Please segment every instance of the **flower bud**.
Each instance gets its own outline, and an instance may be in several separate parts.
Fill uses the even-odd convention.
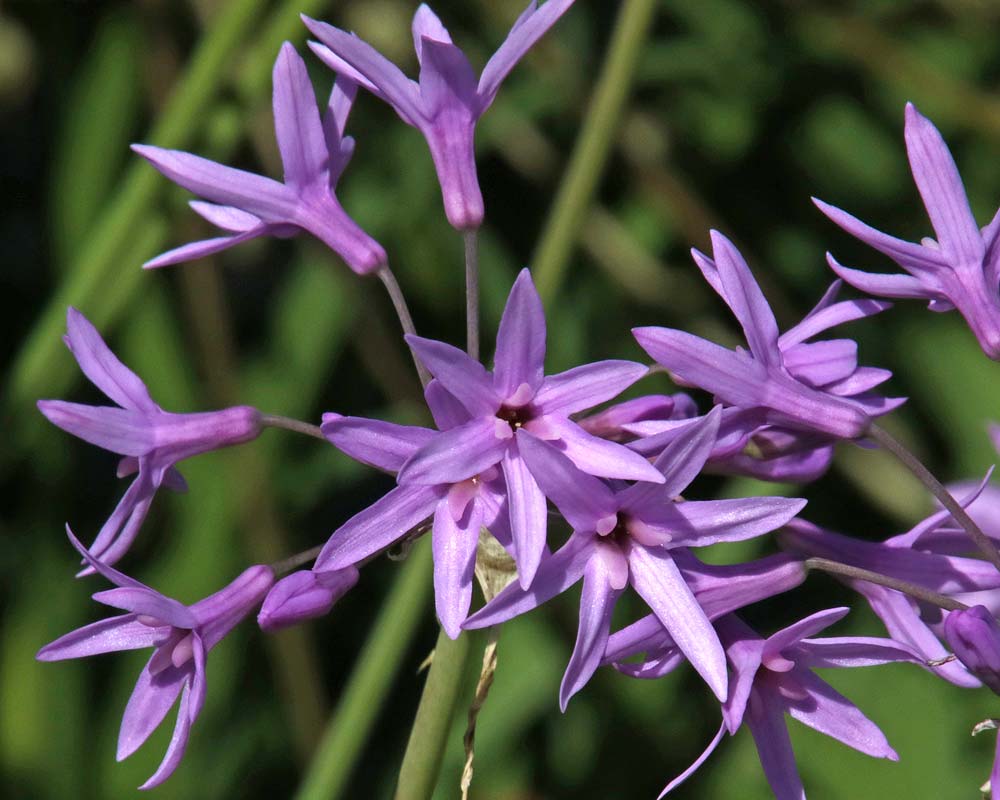
[[[989,610],[981,604],[968,609],[952,611],[947,617],[944,624],[945,637],[955,655],[967,669],[995,693],[1000,694],[1000,626]]]
[[[258,625],[265,631],[273,632],[328,613],[336,602],[355,585],[360,575],[356,567],[350,566],[343,569],[321,572],[303,570],[292,573],[276,583],[268,594],[258,615]]]

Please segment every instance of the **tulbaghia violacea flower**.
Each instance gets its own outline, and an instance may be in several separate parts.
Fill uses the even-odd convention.
[[[583,579],[579,629],[576,644],[559,691],[561,708],[588,681],[604,657],[614,605],[627,585],[631,585],[647,604],[682,652],[721,701],[727,697],[725,655],[715,630],[671,554],[672,549],[743,540],[769,532],[789,521],[805,504],[804,500],[775,497],[708,501],[673,502],[700,472],[713,446],[720,416],[718,410],[693,425],[658,458],[657,465],[666,479],[662,484],[640,483],[615,491],[598,479],[581,472],[553,446],[529,435],[521,441],[522,454],[542,488],[574,530],[567,543],[542,563],[529,590],[512,583],[465,623],[464,628],[488,627],[529,611]]]
[[[917,659],[903,646],[889,639],[859,637],[808,639],[846,615],[848,608],[835,608],[814,614],[764,639],[756,634],[733,614],[722,618],[716,623],[732,668],[730,695],[723,707],[723,723],[716,737],[695,763],[664,789],[661,798],[692,774],[709,756],[727,731],[733,736],[745,721],[754,739],[764,773],[777,800],[804,800],[805,796],[784,718],[785,714],[869,756],[899,760],[880,729],[854,705],[811,671],[815,668],[863,667]]]
[[[478,79],[465,54],[453,44],[448,31],[425,3],[419,7],[412,21],[413,40],[420,68],[419,82],[407,78],[402,71],[368,44],[350,33],[304,16],[304,23],[321,44],[310,43],[311,48],[324,63],[339,74],[345,75],[390,105],[403,121],[419,130],[427,141],[441,187],[446,215],[450,223],[458,229],[477,229],[484,217],[484,204],[478,181],[474,151],[474,131],[476,123],[493,102],[502,82],[517,63],[572,4],[574,0],[548,0],[541,7],[533,0],[513,25],[507,38],[486,64]]]
[[[295,571],[276,582],[264,599],[257,620],[261,629],[270,632],[282,629],[329,613],[335,603],[355,585],[359,578],[358,569],[352,565],[343,569],[327,571],[305,570]]]
[[[895,261],[908,274],[887,274],[869,273],[842,266],[828,253],[827,258],[831,267],[841,278],[862,291],[881,297],[926,299],[933,311],[958,310],[966,320],[986,354],[994,360],[1000,359],[1000,250],[997,246],[997,235],[1000,230],[1000,212],[982,230],[977,226],[955,163],[945,142],[934,124],[908,103],[906,107],[904,137],[912,173],[937,239],[924,238],[918,245],[878,231],[845,212],[814,198],[814,202],[823,213],[844,230]]]
[[[372,506],[355,515],[334,532],[318,556],[314,570],[344,570],[393,544],[427,519],[433,517],[432,536],[436,613],[444,631],[456,639],[470,607],[477,545],[482,527],[486,527],[503,546],[511,550],[506,494],[503,477],[495,466],[486,466],[482,471],[451,483],[398,485]],[[431,429],[326,413],[321,430],[334,445],[357,460],[395,475],[406,461],[441,434]],[[434,380],[425,392],[429,408],[441,430],[448,430],[468,422],[470,414]]]
[[[955,610],[948,613],[945,619],[943,628],[945,638],[957,659],[973,674],[995,693],[1000,695],[1000,627],[990,610],[980,604],[964,610]]]
[[[187,487],[175,464],[194,455],[250,441],[261,432],[260,413],[251,407],[241,406],[210,412],[179,414],[164,411],[152,400],[144,383],[112,353],[91,323],[76,309],[68,308],[65,341],[86,377],[118,406],[92,406],[55,400],[40,400],[38,408],[53,424],[90,443],[123,456],[118,467],[119,477],[137,473],[136,477],[92,544],[91,554],[108,564],[113,564],[128,550],[145,518],[156,491],[162,485],[182,491]]]
[[[683,393],[677,393],[673,395],[648,395],[617,403],[598,413],[579,419],[578,423],[585,431],[595,436],[616,441],[630,441],[635,435],[630,426],[649,422],[662,423],[668,421],[686,421],[698,416],[697,406],[689,396]]]
[[[863,437],[874,417],[896,408],[903,400],[882,398],[870,391],[892,375],[886,370],[857,366],[857,343],[846,339],[812,342],[806,340],[833,326],[883,311],[889,304],[870,300],[835,302],[836,284],[801,322],[780,336],[773,314],[744,259],[729,240],[714,230],[712,234],[714,261],[696,251],[691,251],[705,278],[730,307],[744,331],[750,349],[732,351],[683,331],[658,327],[634,328],[635,338],[652,358],[686,383],[713,393],[719,401],[731,406],[763,409],[772,424],[822,433],[838,439]]]
[[[354,150],[354,140],[343,133],[357,88],[346,76],[337,80],[321,118],[304,63],[291,44],[284,43],[273,69],[273,105],[276,137],[284,169],[284,182],[228,167],[188,153],[145,145],[132,145],[134,149],[164,175],[195,194],[212,202],[192,202],[192,208],[211,223],[230,233],[224,236],[190,244],[171,250],[146,263],[146,267],[159,267],[199,258],[260,236],[290,237],[305,229],[341,256],[351,269],[360,274],[370,273],[387,264],[385,250],[350,218],[335,196],[336,185]]]
[[[470,420],[434,436],[403,465],[397,480],[412,492],[419,485],[457,484],[470,479],[499,464],[505,480],[511,531],[521,585],[529,587],[545,547],[547,517],[545,498],[531,470],[519,455],[519,445],[528,435],[552,441],[584,472],[602,477],[663,482],[663,476],[646,459],[621,445],[588,434],[568,417],[611,399],[648,373],[643,365],[626,361],[603,361],[585,365],[555,375],[544,376],[546,325],[540,298],[526,268],[521,272],[510,293],[498,330],[493,374],[456,347],[440,342],[408,335],[407,342],[441,386],[464,408]]]
[[[257,607],[273,583],[274,575],[269,567],[259,565],[249,568],[222,590],[190,606],[186,606],[130,578],[91,556],[66,527],[70,540],[90,566],[117,587],[92,595],[98,602],[129,613],[90,624],[63,636],[42,648],[35,657],[42,661],[56,661],[118,651],[155,648],[153,654],[141,673],[124,712],[117,748],[117,759],[121,761],[137,750],[160,724],[180,695],[177,719],[165,757],[155,772],[140,788],[149,789],[159,785],[171,775],[183,757],[191,727],[201,710],[206,694],[206,656],[237,624]]]

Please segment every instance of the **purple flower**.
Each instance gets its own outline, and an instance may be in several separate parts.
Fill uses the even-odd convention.
[[[343,569],[329,571],[301,570],[291,573],[275,583],[265,598],[258,616],[258,623],[261,629],[271,632],[292,626],[306,620],[322,616],[329,613],[335,603],[355,585],[359,578],[359,571],[352,565]]]
[[[710,501],[673,502],[701,470],[712,448],[720,419],[717,411],[690,427],[667,448],[656,463],[666,479],[663,484],[639,483],[616,491],[594,477],[582,473],[553,446],[528,435],[521,442],[522,453],[543,490],[574,529],[568,543],[542,563],[529,591],[512,583],[464,624],[465,628],[479,628],[497,624],[537,607],[583,578],[578,638],[561,686],[560,703],[564,710],[569,698],[587,682],[604,657],[614,605],[628,583],[642,597],[684,655],[722,701],[727,695],[725,657],[715,629],[671,554],[672,549],[741,540],[767,533],[789,521],[805,504],[804,500],[775,497]]]
[[[695,250],[691,252],[706,279],[730,307],[745,333],[750,350],[729,350],[681,330],[651,327],[633,329],[636,339],[649,355],[686,383],[705,389],[726,405],[765,410],[768,423],[822,433],[835,438],[858,438],[865,434],[873,418],[897,407],[903,400],[881,398],[870,391],[892,375],[885,370],[857,366],[857,343],[846,339],[812,342],[806,340],[835,325],[869,316],[887,308],[889,304],[868,300],[833,303],[838,287],[835,283],[811,312],[799,324],[780,336],[771,310],[745,262],[732,243],[717,231],[712,231],[714,261]]]
[[[671,396],[661,395],[648,395],[617,403],[602,411],[578,420],[579,426],[592,435],[617,441],[628,441],[634,437],[632,426],[648,422],[657,423],[679,420],[688,420],[698,415],[697,406],[689,396],[683,393],[677,393]]]
[[[505,480],[511,530],[521,584],[529,587],[544,551],[547,519],[544,496],[536,481],[537,476],[519,455],[520,443],[530,436],[552,441],[583,472],[603,477],[663,482],[663,476],[645,458],[616,443],[590,435],[568,417],[613,398],[648,372],[643,365],[626,361],[600,361],[546,377],[544,373],[546,326],[541,302],[527,269],[521,272],[510,293],[498,331],[493,373],[452,345],[408,335],[408,344],[440,384],[464,409],[469,420],[436,436],[404,463],[397,480],[410,492],[424,486],[460,483],[499,464]]]
[[[175,182],[212,203],[192,202],[192,208],[208,221],[228,232],[225,236],[185,245],[163,254],[145,264],[146,268],[159,267],[199,258],[261,236],[288,237],[306,229],[343,258],[350,268],[360,275],[374,271],[387,264],[385,250],[349,217],[333,194],[338,180],[353,153],[354,141],[343,133],[357,87],[346,77],[337,80],[322,118],[317,109],[314,92],[303,62],[291,44],[284,43],[273,70],[275,130],[285,174],[284,183],[216,163],[191,154],[145,145],[135,145],[131,148],[151,162],[155,168]]]
[[[207,653],[261,602],[274,580],[273,572],[266,566],[252,566],[220,591],[190,606],[186,606],[128,577],[90,555],[67,527],[67,533],[72,543],[92,568],[118,587],[95,593],[92,597],[99,602],[129,613],[90,624],[63,636],[42,648],[35,657],[42,661],[55,661],[117,651],[156,648],[140,675],[125,710],[118,739],[117,760],[122,760],[137,750],[160,724],[180,695],[180,704],[173,735],[164,758],[157,770],[140,788],[149,790],[165,781],[177,767],[185,751],[191,726],[200,712],[205,698],[206,684],[205,666]]]
[[[950,611],[944,621],[944,635],[954,654],[963,665],[995,693],[1000,694],[1000,627],[993,615],[985,606],[979,605],[965,610]]]
[[[897,756],[878,727],[855,706],[812,672],[813,668],[860,667],[917,659],[904,647],[888,639],[851,637],[815,639],[809,638],[838,620],[849,611],[846,607],[817,612],[763,640],[732,614],[717,623],[732,670],[730,695],[723,707],[723,724],[710,746],[689,769],[667,786],[661,797],[685,780],[707,759],[727,730],[732,736],[745,721],[754,739],[765,775],[777,800],[804,800],[805,796],[784,718],[787,714],[814,729],[870,756],[898,760]]]
[[[909,102],[906,107],[904,136],[911,170],[937,238],[925,238],[918,244],[898,239],[878,231],[843,211],[814,198],[814,202],[823,213],[847,232],[894,260],[907,274],[873,274],[842,266],[828,253],[827,259],[832,269],[847,282],[865,292],[883,297],[928,299],[931,310],[940,312],[957,309],[966,320],[986,354],[994,360],[1000,359],[1000,250],[997,246],[997,235],[1000,230],[1000,213],[980,231],[972,214],[958,170],[947,146],[936,127]]]
[[[173,464],[195,455],[252,440],[260,434],[260,413],[251,407],[240,406],[212,412],[177,414],[164,411],[152,400],[144,383],[112,353],[91,323],[76,309],[68,308],[66,342],[86,377],[119,407],[92,406],[55,400],[40,400],[38,408],[53,424],[90,443],[124,456],[118,466],[118,477],[138,473],[135,479],[99,533],[90,549],[91,554],[112,565],[128,550],[145,518],[156,491],[162,484],[182,492],[187,486]],[[88,567],[81,574],[93,573]]]
[[[341,571],[392,545],[429,517],[433,516],[432,537],[436,612],[443,628],[452,639],[459,635],[470,606],[476,554],[481,527],[487,527],[503,546],[510,548],[503,480],[497,467],[488,466],[478,473],[455,481],[429,485],[417,484],[398,486],[370,507],[355,515],[335,531],[318,556],[314,569]],[[321,430],[333,444],[353,458],[395,475],[406,461],[441,434],[431,429],[326,413]],[[437,423],[445,430],[469,421],[469,414],[435,381],[430,382],[425,395]]]
[[[476,122],[491,105],[502,82],[517,63],[572,4],[573,0],[549,0],[540,7],[532,0],[513,26],[507,38],[486,64],[478,80],[465,54],[453,44],[448,32],[428,5],[422,4],[414,15],[412,29],[415,49],[420,67],[419,82],[408,79],[398,68],[369,45],[352,34],[329,25],[303,16],[306,25],[322,44],[309,43],[315,54],[328,66],[339,74],[347,76],[393,107],[403,121],[419,130],[427,141],[437,173],[449,222],[458,229],[478,228],[484,216],[483,200],[477,177],[473,141]]]

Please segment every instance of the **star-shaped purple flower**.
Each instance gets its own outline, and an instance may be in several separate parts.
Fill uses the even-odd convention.
[[[520,443],[530,436],[552,441],[582,471],[596,476],[663,483],[663,476],[645,458],[616,443],[590,435],[568,417],[613,398],[648,372],[645,366],[633,362],[608,360],[585,365],[546,378],[544,371],[546,325],[540,298],[526,268],[521,272],[510,293],[498,331],[493,374],[457,347],[411,335],[406,339],[418,357],[446,391],[463,406],[470,420],[435,436],[402,465],[398,478],[401,486],[456,484],[499,464],[505,480],[511,530],[521,584],[529,587],[544,550],[547,515],[544,498],[532,470],[519,455]]]
[[[732,406],[764,409],[770,423],[822,433],[833,438],[855,439],[864,435],[874,418],[900,405],[903,400],[878,397],[871,390],[892,376],[885,370],[857,366],[857,343],[848,339],[808,342],[813,336],[837,324],[870,316],[887,308],[889,304],[870,300],[833,302],[838,287],[835,283],[818,304],[799,324],[780,336],[771,310],[744,259],[728,239],[716,231],[712,231],[714,261],[697,251],[691,251],[706,280],[731,308],[745,334],[750,349],[732,351],[681,330],[651,327],[633,329],[636,339],[651,357],[685,382],[713,393],[719,401]]]
[[[478,79],[465,54],[453,44],[448,31],[425,3],[420,6],[414,16],[412,26],[414,44],[420,67],[419,82],[407,78],[402,71],[368,44],[348,32],[303,16],[304,23],[322,44],[310,43],[310,47],[324,63],[339,74],[347,76],[393,107],[403,121],[419,130],[425,137],[437,172],[448,220],[457,229],[477,229],[483,220],[484,206],[477,175],[474,150],[474,130],[477,121],[493,102],[503,80],[525,54],[572,5],[573,0],[549,0],[540,7],[532,0],[513,26],[507,38],[486,64]]]
[[[583,578],[578,638],[560,689],[561,708],[589,680],[604,656],[614,604],[629,583],[643,598],[679,648],[721,701],[727,697],[725,656],[715,630],[670,553],[672,549],[742,540],[769,532],[789,521],[805,504],[805,500],[776,497],[709,501],[673,502],[700,472],[715,442],[719,419],[719,410],[693,425],[658,458],[657,465],[666,479],[663,484],[639,483],[616,491],[598,479],[580,472],[566,457],[549,444],[527,435],[519,445],[545,495],[551,499],[574,530],[569,542],[542,563],[529,590],[512,583],[465,623],[465,628],[479,628],[497,624],[537,607]]]
[[[42,648],[35,657],[42,661],[56,661],[118,651],[156,648],[141,674],[124,712],[117,748],[117,760],[121,761],[136,751],[159,725],[180,696],[177,720],[165,757],[155,772],[140,788],[150,789],[164,782],[174,771],[183,757],[191,727],[201,710],[206,692],[205,666],[207,653],[258,606],[275,580],[272,571],[266,566],[252,566],[220,591],[190,606],[186,606],[161,594],[92,557],[66,526],[70,540],[89,565],[117,587],[92,595],[98,602],[129,613],[90,624],[63,636]]]
[[[997,243],[1000,230],[1000,211],[982,230],[977,226],[952,155],[937,128],[909,102],[906,107],[904,136],[911,170],[937,238],[925,238],[918,244],[902,240],[878,231],[843,211],[815,198],[814,202],[821,211],[844,230],[895,261],[908,274],[885,274],[869,273],[842,266],[828,253],[827,262],[841,278],[862,291],[882,297],[927,299],[931,310],[940,312],[957,309],[966,320],[986,354],[994,360],[1000,359],[1000,248]]]
[[[288,237],[306,229],[344,259],[348,266],[358,274],[370,273],[386,265],[386,251],[348,216],[334,194],[338,179],[352,156],[355,141],[343,133],[357,87],[348,77],[337,79],[325,111],[321,118],[304,63],[290,43],[284,43],[273,70],[273,100],[276,137],[285,173],[283,183],[183,152],[146,145],[135,145],[131,148],[151,162],[155,168],[175,182],[212,203],[192,202],[192,208],[211,223],[230,233],[225,236],[185,245],[163,254],[143,265],[147,267],[159,267],[199,258],[261,236]]]
[[[212,412],[177,414],[164,411],[152,399],[143,381],[112,353],[91,323],[76,309],[68,308],[65,341],[86,377],[119,407],[92,406],[56,400],[38,400],[38,408],[53,424],[90,443],[123,456],[118,467],[118,476],[138,474],[92,544],[90,552],[107,564],[113,564],[124,555],[134,540],[158,488],[163,485],[179,491],[186,490],[186,482],[173,465],[192,456],[256,439],[261,430],[261,414],[247,405]],[[89,567],[80,574],[91,574]]]

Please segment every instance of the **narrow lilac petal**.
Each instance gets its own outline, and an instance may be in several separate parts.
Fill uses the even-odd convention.
[[[380,96],[390,104],[405,121],[414,124],[423,117],[417,87],[397,67],[368,44],[355,36],[330,25],[302,15],[303,23],[317,39],[338,57],[347,63],[369,82],[378,88]]]
[[[543,413],[568,415],[592,408],[615,397],[648,373],[647,366],[635,362],[616,360],[606,360],[580,366],[545,378],[532,403]],[[661,408],[664,402],[671,399],[662,397],[654,398],[659,401],[656,407]],[[648,404],[648,398],[639,398]]]
[[[944,267],[946,262],[943,255],[921,245],[905,241],[880,232],[851,215],[816,198],[812,198],[813,202],[822,213],[848,233],[891,258],[906,269],[923,274],[930,274]],[[855,285],[849,277],[833,268],[848,284]]]
[[[717,294],[728,304],[726,292],[719,274],[718,268],[714,260],[702,252],[695,248],[691,248],[690,253],[694,261],[698,267],[706,281]]]
[[[390,545],[404,536],[412,529],[431,515],[441,493],[432,487],[418,486],[398,486],[374,504],[355,515],[334,532],[323,548],[316,560],[314,570],[326,571],[346,568]]]
[[[112,513],[104,524],[89,549],[93,556],[109,563],[104,553],[126,532],[129,539],[133,539],[146,515],[152,498],[156,490],[149,478],[148,471],[140,469],[139,474],[126,491]]]
[[[482,524],[501,545],[509,552],[513,553],[512,536],[510,525],[510,517],[507,503],[505,482],[501,479],[487,484],[480,484],[480,489],[475,501],[481,505]]]
[[[713,468],[724,474],[744,475],[762,480],[778,482],[809,483],[818,479],[828,470],[832,461],[834,449],[832,445],[807,451],[780,456],[760,458],[738,453],[713,463]]]
[[[68,307],[67,312],[67,330],[66,343],[86,377],[112,400],[124,408],[148,411],[158,409],[142,380],[119,360],[106,344],[94,326],[76,308]]]
[[[197,623],[186,606],[153,590],[135,587],[120,587],[115,589],[97,592],[92,596],[94,600],[103,604],[139,615],[143,615],[161,620],[177,628],[193,629]]]
[[[796,649],[796,663],[809,668],[847,668],[873,666],[904,661],[922,663],[927,659],[907,646],[891,639],[872,637],[828,637],[820,639],[804,639]]]
[[[798,773],[793,750],[785,722],[781,703],[762,698],[753,698],[750,703],[751,713],[747,715],[747,722],[754,739],[763,770],[776,800],[806,800],[805,791]]]
[[[313,41],[307,43],[311,51],[329,68],[337,74],[338,78],[345,78],[351,82],[366,89],[370,93],[386,102],[389,102],[378,86],[373,83],[350,64],[324,45]],[[400,114],[407,124],[414,125],[413,121]]]
[[[871,367],[859,367],[855,372],[843,379],[825,386],[824,391],[843,397],[849,397],[869,391],[880,385],[893,376],[890,370]]]
[[[402,484],[416,484],[431,485],[455,483],[473,477],[499,462],[510,447],[510,439],[497,437],[497,420],[491,417],[485,418],[480,417],[472,420],[459,427],[436,433],[427,444],[413,454],[402,466],[397,479]]]
[[[726,642],[727,657],[732,665],[728,697],[722,708],[724,722],[731,735],[735,734],[743,722],[761,664],[764,643],[748,629],[738,634],[743,637],[735,640],[729,635],[738,620],[730,615],[719,621],[718,628],[720,634]],[[739,623],[740,627],[747,628],[743,624]]]
[[[870,273],[841,265],[831,254],[827,253],[826,259],[832,270],[845,281],[855,288],[873,295],[895,298],[910,299],[928,299],[937,300],[941,298],[937,280],[930,284],[911,275]]]
[[[189,736],[192,720],[192,715],[190,711],[191,699],[191,684],[185,682],[178,709],[178,713],[173,733],[163,760],[151,777],[138,788],[145,790],[151,789],[163,783],[176,769],[184,754]]]
[[[846,616],[850,609],[846,607],[838,607],[817,612],[775,633],[766,640],[765,649],[765,654],[779,654],[783,648],[796,644],[800,640],[818,633]]]
[[[141,456],[149,452],[155,444],[152,427],[146,415],[139,411],[107,406],[92,406],[56,400],[40,400],[37,404],[40,411],[53,424],[81,439],[104,449],[124,455]]]
[[[469,503],[461,520],[454,520],[448,501],[446,497],[438,503],[434,518],[432,536],[434,567],[434,584],[436,612],[442,627],[450,638],[456,639],[461,632],[461,626],[467,617],[471,601],[476,553],[482,519],[477,503]]]
[[[543,306],[528,269],[522,269],[510,292],[499,326],[494,364],[494,387],[499,396],[505,400],[514,395],[522,384],[526,384],[534,394],[540,387],[543,379],[546,338],[546,326]]]
[[[671,537],[671,546],[705,546],[721,542],[739,541],[758,536],[777,529],[794,517],[807,504],[805,499],[777,497],[744,498],[709,501],[686,501],[665,506],[667,513],[655,520],[655,524],[669,531]],[[643,522],[654,524],[652,520],[643,518]]]
[[[645,652],[671,645],[673,641],[655,614],[649,614],[611,634],[607,643],[604,656],[604,664],[622,660],[633,656],[641,652]]]
[[[678,394],[673,396],[661,395],[648,395],[617,403],[602,411],[576,421],[587,432],[603,438],[612,438],[623,434],[625,425],[642,422],[680,418],[686,416],[686,410],[683,405],[686,395]],[[539,394],[546,391],[547,380]]]
[[[817,731],[833,738],[858,751],[874,757],[898,760],[898,756],[890,746],[881,730],[852,703],[833,689],[830,685],[805,669],[794,671],[795,680],[810,694],[807,700],[788,702],[787,711],[792,717]]]
[[[206,673],[206,646],[197,632],[192,632],[192,660],[194,671],[190,686],[190,701],[188,707],[188,716],[192,724],[199,714],[204,704],[207,690]],[[183,702],[180,709],[183,710]]]
[[[555,504],[564,517],[576,531],[594,532],[599,522],[615,516],[618,510],[618,504],[611,489],[599,479],[581,472],[568,458],[551,445],[522,430],[517,433],[518,450],[520,454],[544,495]]]
[[[582,577],[589,561],[594,553],[594,539],[592,535],[574,534],[563,547],[542,561],[529,589],[525,589],[517,582],[512,582],[481,609],[469,617],[463,625],[463,629],[478,629],[498,624],[530,611],[569,588]]]
[[[772,311],[752,274],[748,265],[731,241],[714,229],[711,236],[718,275],[725,292],[725,298],[743,329],[753,357],[766,365],[776,364],[780,359],[778,347],[778,327]]]
[[[225,206],[192,199],[188,204],[196,213],[215,226],[233,233],[244,233],[259,227],[263,224],[259,218],[251,214],[231,206]]]
[[[612,612],[622,590],[613,588],[614,580],[607,570],[605,561],[601,558],[593,558],[588,561],[583,578],[583,585],[580,603],[578,632],[574,648],[560,686],[560,708],[564,712],[571,697],[587,683],[600,664],[609,636]]]
[[[402,425],[357,417],[338,417],[328,419],[325,414],[321,429],[325,437],[336,447],[356,460],[389,472],[398,472],[406,461],[436,436],[436,432],[426,428]]]
[[[553,415],[543,417],[540,421],[545,433],[558,435],[558,439],[553,442],[579,469],[591,475],[626,480],[646,481],[655,484],[663,484],[663,474],[644,457],[620,444],[593,436],[582,429],[579,425],[563,417]],[[536,433],[533,423],[529,422],[526,428],[529,432]]]
[[[529,468],[516,449],[510,447],[503,455],[502,466],[507,488],[511,532],[520,585],[526,589],[531,585],[545,550],[547,526],[547,513],[545,497],[534,478]]]
[[[156,269],[202,258],[228,249],[242,243],[267,234],[269,230],[268,226],[262,223],[256,229],[239,234],[213,238],[189,243],[167,251],[147,261],[142,265],[144,269]]]
[[[150,671],[149,662],[140,675],[124,712],[117,745],[117,760],[121,761],[136,751],[162,721],[179,696],[183,687],[187,684],[191,670],[172,666],[154,676]]]
[[[458,399],[472,416],[492,415],[500,406],[501,398],[494,388],[492,377],[480,363],[470,358],[465,352],[445,343],[407,334],[406,341],[431,374],[440,382],[441,386]]]
[[[141,583],[127,576],[92,556],[77,538],[67,523],[65,530],[72,545],[80,554],[89,566],[115,585],[121,587],[141,588],[153,591]]]
[[[271,179],[241,170],[224,166],[192,154],[145,145],[132,145],[132,149],[148,160],[154,167],[171,180],[192,192],[215,203],[239,208],[257,216],[266,222],[289,222],[295,219],[298,204],[297,193],[291,188]]]
[[[655,465],[666,481],[659,486],[638,483],[619,494],[619,501],[622,507],[640,515],[651,506],[658,506],[680,495],[701,471],[715,444],[721,419],[721,407],[715,406],[705,417],[687,424],[666,447],[658,458]]]
[[[458,113],[463,120],[463,127],[469,116],[478,118],[478,99],[476,93],[476,75],[464,52],[449,41],[440,41],[426,37],[419,47],[420,61],[419,88],[424,112],[428,117],[435,118],[435,125],[446,124],[445,117]]]
[[[414,15],[411,26],[411,31],[418,62],[422,62],[422,38],[427,38],[435,41],[451,43],[452,40],[448,31],[439,18],[425,3],[421,3]]]
[[[41,648],[36,655],[37,660],[46,662],[85,657],[109,652],[140,649],[153,646],[163,639],[163,629],[159,630],[136,621],[134,614],[125,614],[92,623],[66,634]]]
[[[616,671],[630,677],[646,680],[656,680],[664,677],[687,661],[684,656],[676,647],[657,655],[657,657],[643,662],[616,662],[612,664]]]
[[[826,306],[809,314],[797,325],[787,331],[778,338],[779,346],[783,349],[802,342],[830,328],[838,325],[872,316],[891,307],[889,302],[865,299],[849,300]],[[836,280],[835,285],[841,282]]]
[[[820,387],[848,378],[857,368],[857,342],[847,339],[839,339],[794,345],[783,352],[783,363],[793,377],[814,387]]]
[[[964,266],[978,265],[982,260],[985,250],[982,237],[971,210],[958,170],[947,146],[937,128],[909,102],[906,107],[904,136],[912,172],[937,236],[941,249]]]
[[[736,565],[711,565],[700,562],[692,556],[677,551],[673,555],[684,577],[707,616],[712,620],[737,609],[790,590],[802,584],[806,580],[807,572],[801,559],[785,554],[779,554]]]
[[[667,629],[679,648],[703,678],[720,701],[725,701],[727,693],[727,675],[725,654],[713,627],[688,586],[675,563],[666,551],[656,551],[633,542],[629,551],[630,582]]]
[[[686,769],[669,783],[660,794],[657,800],[660,800],[675,788],[680,785],[699,769],[701,765],[705,762],[714,751],[722,739],[726,731],[726,726],[723,721],[718,731],[701,755]]]
[[[273,108],[275,132],[284,170],[284,183],[300,190],[308,186],[322,185],[325,189],[329,182],[328,164],[329,156],[313,87],[304,62],[290,42],[284,42],[273,67]]]
[[[436,425],[442,431],[459,426],[469,421],[469,413],[457,398],[445,389],[437,379],[433,379],[429,383],[424,392],[426,402]]]
[[[532,0],[516,22],[505,40],[489,60],[482,71],[478,87],[484,109],[492,103],[502,82],[518,62],[569,8],[573,4],[573,0],[549,0],[538,9],[536,2]]]

